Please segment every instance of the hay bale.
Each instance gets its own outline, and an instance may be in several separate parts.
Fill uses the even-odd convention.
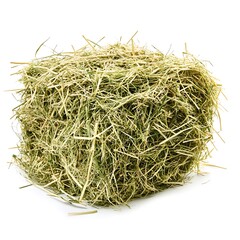
[[[212,125],[220,88],[201,62],[189,54],[185,54],[183,58],[178,58],[172,55],[164,55],[159,52],[154,52],[132,45],[125,45],[120,43],[102,48],[96,46],[92,49],[84,48],[76,52],[58,54],[33,61],[20,71],[21,78],[24,88],[20,91],[21,97],[21,103],[15,110],[16,116],[21,126],[21,141],[19,147],[20,154],[16,158],[17,164],[21,167],[32,182],[57,195],[64,196],[68,201],[81,203],[86,202],[95,205],[113,205],[126,203],[135,198],[139,198],[185,182],[187,176],[197,168],[202,160],[208,156],[207,144],[212,138]]]

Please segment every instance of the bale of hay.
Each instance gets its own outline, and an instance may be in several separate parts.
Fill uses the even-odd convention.
[[[213,117],[216,112],[217,102],[220,87],[206,69],[204,65],[190,54],[186,54],[181,58],[152,51],[129,44],[122,44],[118,43],[106,47],[94,46],[90,49],[86,47],[74,52],[58,54],[43,58],[34,60],[19,72],[24,86],[19,92],[21,96],[21,104],[14,110],[21,127],[21,140],[19,146],[19,155],[15,157],[17,164],[21,167],[32,182],[59,196],[63,196],[71,202],[81,203],[86,202],[93,205],[114,205],[126,203],[135,198],[139,198],[185,182],[187,176],[199,167],[200,162],[208,157],[207,144],[212,138]]]

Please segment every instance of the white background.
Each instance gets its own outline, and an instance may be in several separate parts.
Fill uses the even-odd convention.
[[[0,239],[8,240],[13,239],[121,239],[228,239],[240,239],[240,163],[239,148],[240,73],[240,47],[239,26],[240,18],[238,1],[230,0],[226,1],[220,0],[216,1],[206,0],[197,1],[177,0],[118,1],[102,0],[77,1],[71,0],[66,1],[44,0],[40,1],[16,0],[0,1],[0,190]],[[17,104],[11,93],[5,90],[18,88],[17,77],[9,75],[16,70],[11,69],[10,61],[30,61],[34,56],[35,51],[40,44],[50,36],[47,46],[42,49],[39,56],[51,52],[48,48],[54,48],[56,44],[58,51],[69,51],[72,45],[79,49],[84,43],[82,34],[95,41],[106,36],[104,43],[114,43],[122,36],[125,42],[137,31],[139,31],[135,39],[138,44],[149,46],[153,45],[165,53],[169,50],[175,54],[180,56],[186,42],[188,46],[188,50],[203,60],[209,60],[212,64],[209,68],[223,85],[224,92],[228,99],[221,98],[222,103],[227,110],[221,111],[223,130],[220,135],[225,139],[225,144],[216,136],[215,143],[218,150],[213,153],[210,163],[226,167],[226,170],[206,166],[202,171],[208,171],[207,175],[194,177],[188,185],[169,190],[146,199],[132,202],[130,209],[126,207],[114,209],[100,209],[97,214],[81,216],[68,216],[67,213],[81,210],[62,203],[50,197],[44,192],[34,187],[18,189],[27,182],[12,165],[9,169],[9,163],[12,159],[11,155],[17,151],[9,148],[16,146],[17,138],[12,128],[13,122],[10,118],[12,114],[11,109]]]

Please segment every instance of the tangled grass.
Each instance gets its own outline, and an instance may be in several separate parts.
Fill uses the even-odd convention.
[[[18,92],[21,96],[21,103],[15,110],[15,115],[21,126],[21,138],[19,146],[19,155],[15,157],[16,162],[25,171],[27,178],[34,183],[70,202],[81,203],[87,202],[92,205],[114,205],[127,203],[134,198],[139,198],[185,182],[187,176],[199,167],[200,162],[208,157],[207,143],[212,140],[213,118],[217,108],[217,103],[220,87],[206,69],[204,65],[190,54],[185,54],[182,58],[151,51],[132,44],[117,44],[104,47],[90,44],[92,48],[86,47],[74,52],[57,54],[47,57],[33,60],[19,72],[24,87]]]

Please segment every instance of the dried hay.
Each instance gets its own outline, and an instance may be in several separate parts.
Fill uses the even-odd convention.
[[[217,108],[217,101],[220,87],[199,60],[186,52],[182,58],[151,51],[135,46],[131,40],[129,44],[117,44],[104,47],[89,41],[89,46],[73,52],[57,54],[47,57],[33,60],[19,72],[24,88],[18,92],[21,94],[21,103],[15,110],[15,115],[21,126],[21,140],[19,146],[20,155],[15,157],[16,162],[24,171],[27,177],[34,183],[70,202],[81,203],[87,202],[92,205],[113,205],[127,203],[134,198],[139,198],[184,183],[188,175],[199,167],[200,162],[207,158],[208,154],[207,143],[212,140],[213,118]]]

